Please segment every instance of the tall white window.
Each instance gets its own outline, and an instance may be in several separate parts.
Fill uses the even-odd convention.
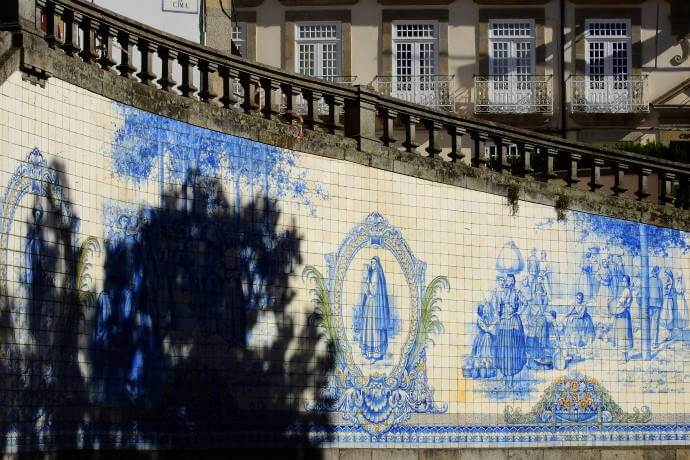
[[[232,40],[239,50],[242,57],[247,57],[246,50],[246,36],[247,24],[244,22],[232,22],[232,29],[231,38]]]
[[[489,55],[491,79],[490,98],[492,103],[503,103],[511,105],[518,101],[522,101],[532,96],[532,88],[530,82],[533,78],[535,63],[535,29],[533,20],[491,20],[489,24]]]
[[[631,44],[630,24],[628,20],[588,20],[585,25],[586,61],[586,76],[588,81],[589,99],[609,98],[619,91],[627,92],[627,87],[630,74],[631,60],[630,50]]]
[[[336,80],[340,75],[340,65],[341,29],[339,23],[301,23],[296,25],[296,37],[295,68],[298,73],[330,80]]]
[[[400,93],[415,91],[432,91],[434,78],[437,73],[438,57],[438,24],[434,22],[420,22],[400,21],[393,23],[393,76],[395,80],[394,90],[400,98]]]

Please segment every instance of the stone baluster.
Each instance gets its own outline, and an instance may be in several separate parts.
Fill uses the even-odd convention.
[[[511,166],[510,162],[508,158],[508,151],[510,143],[510,140],[497,136],[493,138],[496,149],[497,156],[496,158],[495,169],[504,174],[511,174]]]
[[[378,114],[382,121],[383,132],[380,138],[384,146],[388,147],[392,147],[397,141],[394,136],[394,122],[398,115],[397,111],[387,108],[379,107]]]
[[[218,72],[222,82],[222,90],[223,94],[219,100],[224,108],[229,108],[235,105],[238,100],[235,94],[235,81],[238,77],[238,72],[235,70],[225,66],[219,66]]]
[[[473,147],[472,166],[476,167],[485,168],[487,167],[487,156],[485,150],[485,145],[489,138],[488,134],[483,132],[477,131],[472,131],[470,134],[471,139],[473,140]]]
[[[625,193],[628,189],[624,187],[625,171],[628,170],[628,166],[626,163],[618,162],[614,165],[614,184],[611,189],[615,197]]]
[[[180,64],[182,69],[181,76],[181,82],[178,88],[183,97],[194,99],[198,88],[194,86],[193,76],[197,61],[195,57],[185,53],[179,53],[178,61]]]
[[[520,156],[521,162],[519,173],[522,177],[527,177],[531,175],[534,171],[532,164],[532,159],[534,155],[535,150],[535,146],[533,144],[523,143],[518,143],[518,151]]]
[[[639,201],[645,201],[650,195],[648,188],[648,178],[652,173],[652,169],[641,167],[638,172],[638,189],[635,193]]]
[[[676,178],[675,173],[665,172],[658,172],[659,182],[659,204],[666,206],[673,206],[675,199],[673,192],[673,185]]]
[[[126,78],[131,78],[136,70],[133,60],[134,56],[133,52],[134,48],[134,42],[128,33],[123,31],[119,31],[117,39],[121,49],[120,54],[120,63],[116,68],[120,75]]]
[[[313,130],[317,130],[319,123],[319,114],[318,103],[322,97],[322,93],[309,89],[302,89],[302,95],[306,101],[307,111],[303,126],[304,129]]]
[[[428,145],[426,149],[425,149],[429,157],[433,157],[441,153],[441,149],[439,147],[440,141],[439,143],[438,135],[443,125],[440,122],[431,120],[426,120],[424,124],[428,132]]]
[[[157,51],[161,64],[161,76],[157,81],[162,90],[170,92],[174,88],[177,83],[173,77],[173,67],[176,57],[176,51],[164,46],[160,46]]]
[[[139,78],[140,82],[146,85],[152,85],[152,82],[155,80],[156,76],[153,71],[153,56],[155,45],[151,44],[148,40],[140,38],[137,43],[137,47],[141,55],[140,70],[136,75]]]
[[[690,176],[686,175],[681,175],[678,179],[679,186],[677,198],[675,202],[676,207],[684,209],[688,209],[690,206]]]
[[[590,191],[595,192],[603,186],[600,180],[601,178],[601,169],[605,163],[603,159],[592,157],[591,160],[591,167],[590,180],[588,184]]]
[[[409,114],[401,114],[401,120],[403,124],[405,131],[405,139],[402,145],[405,149],[406,152],[413,152],[416,148],[418,146],[415,142],[416,134],[416,126],[419,122],[419,118]]]
[[[109,25],[105,23],[101,23],[98,29],[100,56],[97,60],[98,64],[105,70],[110,70],[116,63],[113,58],[112,39],[111,29]]]
[[[54,48],[58,43],[58,38],[56,32],[56,27],[57,17],[55,8],[55,4],[51,1],[47,1],[41,12],[46,25],[46,29],[44,37],[49,47]]]
[[[246,114],[252,113],[257,107],[254,101],[255,96],[254,85],[255,82],[250,74],[246,72],[240,72],[239,75],[240,84],[242,88],[243,92],[243,99],[240,106]]]
[[[566,181],[568,187],[572,187],[579,183],[578,172],[578,164],[581,159],[581,154],[577,153],[570,152],[568,158],[568,168],[567,172]]]
[[[555,161],[558,154],[558,150],[554,148],[549,147],[545,148],[546,160],[545,181],[548,182],[558,177],[555,171]]]
[[[80,50],[78,38],[79,36],[77,24],[76,24],[74,11],[67,8],[63,10],[62,17],[65,32],[64,41],[62,48],[65,53],[69,56],[73,56],[79,52]]]
[[[455,125],[451,124],[446,127],[446,131],[450,137],[451,143],[451,150],[448,156],[451,162],[459,161],[463,159],[465,155],[461,152],[462,136],[468,132],[464,128],[460,128]]]
[[[198,65],[200,73],[200,90],[198,94],[200,101],[210,103],[218,96],[214,92],[212,87],[213,75],[217,70],[217,66],[215,63],[205,60],[200,60]]]
[[[261,78],[259,81],[260,86],[263,90],[264,94],[263,102],[262,106],[260,110],[264,119],[271,119],[276,112],[273,107],[273,94],[279,87],[278,83],[268,78]]]
[[[324,101],[327,105],[328,111],[327,117],[325,125],[326,131],[331,134],[335,134],[337,129],[339,128],[336,115],[337,111],[337,107],[343,105],[342,99],[330,94],[324,94],[323,97]]]
[[[299,91],[295,89],[292,84],[286,83],[280,84],[280,88],[283,98],[285,102],[285,118],[288,123],[291,123],[293,119],[297,117],[295,106],[295,101]]]
[[[83,33],[83,47],[79,55],[85,63],[93,63],[98,57],[96,50],[96,45],[94,25],[92,19],[86,16],[82,16],[80,25]]]

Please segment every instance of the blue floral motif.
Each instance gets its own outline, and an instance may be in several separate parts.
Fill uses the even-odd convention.
[[[277,199],[289,198],[299,205],[304,206],[314,215],[316,202],[328,200],[330,196],[321,184],[310,185],[307,176],[307,171],[298,169],[296,155],[291,151],[187,124],[179,121],[152,114],[123,104],[115,104],[123,120],[113,137],[112,158],[114,170],[117,175],[138,184],[145,182],[157,171],[159,181],[180,184],[192,173],[203,177],[218,176],[233,182],[237,209],[244,188],[249,197],[260,191],[265,197]]]

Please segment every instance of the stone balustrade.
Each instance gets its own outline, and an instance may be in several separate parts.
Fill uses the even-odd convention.
[[[547,182],[556,182],[597,192],[629,197],[644,201],[656,196],[661,204],[687,209],[690,204],[690,165],[577,142],[501,124],[458,115],[378,93],[364,86],[343,84],[304,76],[230,55],[168,34],[81,0],[9,0],[13,5],[2,14],[0,28],[25,30],[29,27],[21,14],[35,8],[37,26],[30,32],[40,35],[50,47],[129,79],[208,104],[218,104],[227,109],[292,124],[298,120],[293,115],[296,104],[307,105],[300,123],[305,130],[319,130],[355,139],[359,150],[375,153],[383,147],[395,147],[452,162],[465,161],[473,166]],[[635,190],[626,190],[631,175],[635,178]],[[181,82],[174,82],[173,69],[180,75]],[[487,143],[492,145],[495,155],[488,155]],[[394,139],[397,131],[402,139]]]

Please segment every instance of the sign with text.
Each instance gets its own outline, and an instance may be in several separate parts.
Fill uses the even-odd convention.
[[[194,14],[198,13],[198,0],[163,0],[163,11],[174,12],[186,13],[190,13]]]

